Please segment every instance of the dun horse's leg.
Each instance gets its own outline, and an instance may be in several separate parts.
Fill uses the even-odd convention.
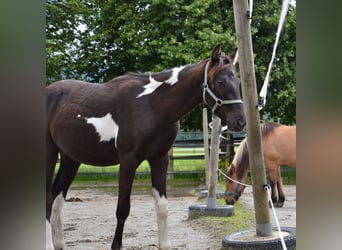
[[[285,200],[285,195],[283,189],[282,177],[281,176],[280,165],[278,168],[278,180],[277,184],[278,192],[278,202],[276,203],[276,207],[283,207]]]
[[[268,173],[270,181],[271,191],[271,195],[272,203],[275,205],[277,203],[278,199],[278,188],[277,190],[278,177],[279,173],[278,172],[278,167],[276,166],[271,165],[273,164],[268,163]]]
[[[52,187],[52,193],[54,200],[52,208],[51,220],[53,241],[54,246],[56,250],[64,249],[63,232],[63,228],[61,215],[64,203],[67,193],[69,187],[76,174],[79,167],[81,164],[72,160],[68,157],[63,154],[61,156],[61,162],[60,167]]]
[[[114,239],[111,246],[111,249],[121,249],[122,245],[122,238],[124,226],[126,220],[129,214],[130,210],[130,198],[132,186],[136,168],[137,168],[140,162],[136,161],[134,157],[128,156],[130,157],[121,158],[120,162],[119,179],[119,193],[116,214],[117,220],[117,224],[115,232]]]
[[[153,196],[155,200],[155,206],[157,217],[158,232],[159,244],[159,249],[171,249],[171,243],[168,237],[168,210],[167,206],[166,185],[166,179],[168,163],[168,154],[166,156],[149,160],[150,166],[151,166],[152,182],[153,192]]]

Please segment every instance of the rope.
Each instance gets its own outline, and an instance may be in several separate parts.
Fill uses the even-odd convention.
[[[286,15],[288,11],[289,4],[289,0],[283,0],[281,13],[280,18],[278,25],[276,36],[275,44],[274,45],[271,59],[265,79],[261,90],[259,95],[261,98],[261,100],[259,104],[259,110],[260,110],[265,106],[266,102],[267,88],[268,88],[269,80],[270,75],[273,62],[275,57],[276,51],[278,44],[280,36],[281,30],[282,30]]]
[[[220,169],[218,169],[219,173],[221,174],[226,178],[238,184],[248,187],[252,187],[252,185],[249,185],[235,180],[228,176]]]
[[[268,195],[268,199],[271,205],[273,214],[275,219],[276,224],[278,229],[281,241],[283,249],[283,250],[287,250],[287,249],[281,229],[279,224],[278,217],[277,217],[275,209],[272,201],[271,194],[270,186],[269,185],[265,185],[264,188],[267,191]],[[224,176],[226,178],[238,184],[248,187],[252,187],[252,185],[249,185],[235,180],[228,176],[220,169],[218,169],[218,172]]]
[[[268,193],[269,201],[271,205],[273,214],[276,222],[277,227],[279,232],[282,245],[283,249],[286,250],[287,250],[286,244],[285,243],[284,238],[282,234],[281,230],[276,213],[271,197],[271,192],[270,187],[269,185],[265,185],[264,188]]]

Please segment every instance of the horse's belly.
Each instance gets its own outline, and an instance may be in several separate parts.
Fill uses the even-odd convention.
[[[119,163],[119,159],[117,153],[114,142],[98,143],[90,144],[84,141],[83,143],[70,140],[68,143],[63,143],[64,146],[60,148],[62,152],[74,160],[83,163],[96,166],[105,166],[114,165]]]

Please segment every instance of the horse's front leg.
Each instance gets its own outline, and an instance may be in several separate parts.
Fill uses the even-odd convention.
[[[119,181],[119,193],[116,213],[117,223],[113,243],[112,241],[111,249],[122,249],[122,238],[124,226],[126,220],[129,214],[130,210],[130,198],[132,186],[136,169],[141,162],[136,161],[134,157],[128,156],[120,160]]]
[[[168,163],[168,155],[164,155],[166,156],[149,159],[149,163],[151,168],[153,195],[155,202],[155,206],[157,217],[158,234],[159,248],[164,250],[171,249],[171,243],[168,236],[168,209],[167,205],[166,184],[166,179]]]

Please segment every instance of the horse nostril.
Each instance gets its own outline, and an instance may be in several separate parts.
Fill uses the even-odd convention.
[[[246,122],[244,120],[238,119],[237,124],[239,127],[244,128],[246,124]]]

